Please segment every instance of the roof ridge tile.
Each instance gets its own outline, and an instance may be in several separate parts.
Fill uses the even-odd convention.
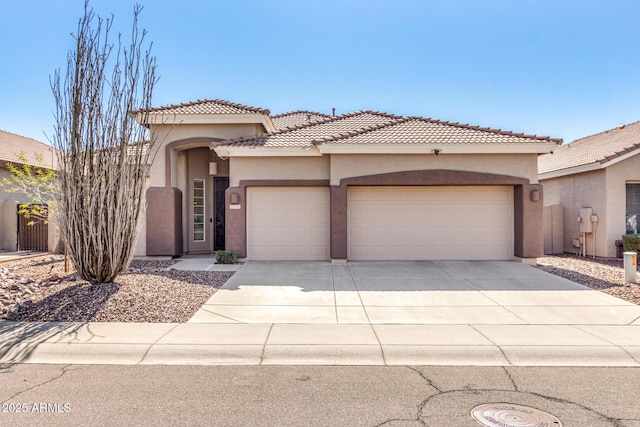
[[[274,119],[288,116],[296,114],[311,114],[326,117],[332,117],[331,115],[314,111],[306,110],[295,110],[293,111],[277,114],[270,117]]]
[[[171,104],[163,106],[149,108],[148,112],[156,112],[184,107],[187,107],[199,105],[207,103],[214,103],[221,104],[226,106],[254,112],[261,114],[270,115],[270,111],[267,109],[242,104],[220,99],[213,99],[205,98],[192,101],[175,104]]]

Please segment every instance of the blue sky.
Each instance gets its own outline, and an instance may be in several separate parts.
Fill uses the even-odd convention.
[[[636,0],[440,0],[335,0],[313,1],[271,0],[184,0],[178,1],[142,0],[141,28],[146,28],[157,60],[160,79],[155,89],[154,106],[208,98],[218,98],[270,109],[273,114],[299,109],[343,113],[367,108],[403,115],[415,115],[563,138],[566,142],[640,119],[640,3]],[[64,69],[84,0],[3,1],[0,25],[0,129],[45,141],[53,128],[53,100],[48,79],[57,67]],[[134,0],[92,0],[91,5],[99,16],[115,15],[114,29],[129,33]]]

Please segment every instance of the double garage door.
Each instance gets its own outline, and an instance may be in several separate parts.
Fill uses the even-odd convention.
[[[513,258],[513,188],[508,186],[465,187],[393,186],[349,187],[347,218],[347,253],[350,260],[507,260]],[[247,189],[247,230],[248,258],[256,260],[330,260],[330,204],[329,189],[325,187],[256,187]]]

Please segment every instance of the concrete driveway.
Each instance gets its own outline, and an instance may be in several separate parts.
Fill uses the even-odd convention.
[[[344,264],[332,264],[328,262],[248,262],[189,320],[191,326],[218,326],[216,330],[229,338],[203,336],[202,344],[217,344],[253,332],[243,344],[260,345],[260,364],[470,364],[474,365],[635,366],[640,365],[640,307],[518,262],[419,261],[415,262],[351,262]]]
[[[529,325],[563,325],[584,324],[628,325],[639,318],[640,310],[638,306],[517,262],[429,261],[401,262],[351,262],[343,264],[332,264],[328,262],[248,262],[194,315],[190,322],[205,323],[373,324],[378,325],[409,324],[425,325],[444,324]]]
[[[352,262],[344,264],[325,262],[248,262],[185,324],[85,323],[56,323],[0,322],[0,363],[159,364],[328,365],[618,366],[640,366],[640,307],[517,262]]]

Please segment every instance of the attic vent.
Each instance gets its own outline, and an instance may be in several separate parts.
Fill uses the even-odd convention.
[[[623,125],[619,125],[618,128],[619,129],[623,129],[625,127],[624,123]]]
[[[307,114],[306,117],[306,121],[309,122],[311,121],[311,114]]]

